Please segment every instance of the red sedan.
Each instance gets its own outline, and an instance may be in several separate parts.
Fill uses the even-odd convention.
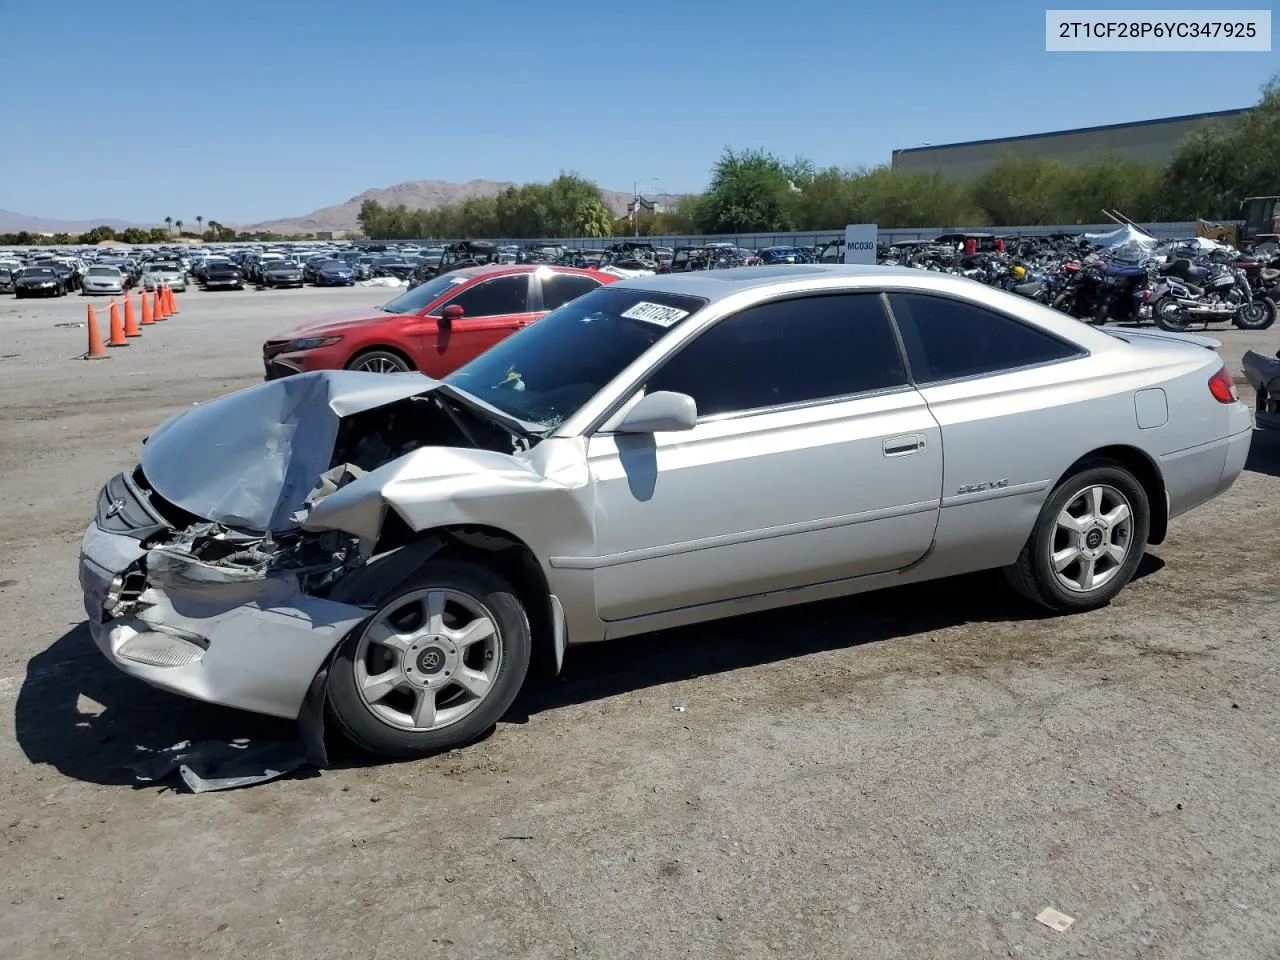
[[[434,378],[443,377],[547,312],[619,277],[595,271],[541,264],[537,265],[491,265],[464,269],[444,274],[410,290],[370,313],[368,309],[313,320],[279,333],[264,343],[263,354],[267,380],[319,369],[348,369],[388,373],[418,370]]]

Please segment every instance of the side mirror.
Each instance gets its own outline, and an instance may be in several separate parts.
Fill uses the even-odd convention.
[[[659,391],[645,396],[632,407],[615,428],[615,432],[627,434],[641,434],[672,431],[685,431],[693,428],[698,420],[695,401],[688,395],[667,391]]]
[[[441,326],[450,326],[453,322],[462,318],[464,314],[463,308],[459,305],[455,304],[449,304],[442,309],[440,320]]]

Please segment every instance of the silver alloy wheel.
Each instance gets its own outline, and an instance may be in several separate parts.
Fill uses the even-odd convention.
[[[1094,484],[1083,489],[1064,506],[1056,521],[1052,539],[1050,564],[1059,582],[1067,589],[1078,593],[1091,592],[1102,587],[1115,577],[1127,558],[1132,547],[1133,510],[1128,498],[1117,488],[1104,484]]]
[[[1183,324],[1187,323],[1182,306],[1175,300],[1170,298],[1164,300],[1159,307],[1160,315],[1168,322],[1172,324]]]
[[[406,372],[406,367],[386,356],[378,355],[364,358],[352,368],[359,371],[379,373],[393,373]]]
[[[475,710],[493,688],[502,663],[501,635],[497,619],[478,599],[458,590],[427,588],[405,594],[377,613],[361,635],[353,662],[356,688],[363,703],[374,716],[392,727],[417,732],[435,730],[457,722]]]
[[[1254,300],[1241,306],[1238,318],[1242,327],[1249,328],[1260,328],[1266,323],[1269,313],[1267,305],[1260,300]]]

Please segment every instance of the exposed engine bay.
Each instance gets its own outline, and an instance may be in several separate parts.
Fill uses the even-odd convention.
[[[148,437],[142,465],[111,480],[100,494],[96,521],[103,530],[136,538],[142,553],[120,579],[104,607],[109,616],[128,616],[148,586],[190,588],[200,584],[247,584],[280,577],[291,580],[302,593],[323,597],[334,583],[375,556],[402,545],[409,529],[393,522],[373,543],[340,531],[303,531],[298,524],[314,505],[372,471],[424,447],[480,449],[509,454],[529,449],[539,438],[497,420],[459,400],[429,388],[430,380],[414,377],[416,388],[429,390],[333,418],[330,407],[318,407],[333,420],[332,443],[326,456],[296,447],[300,435],[313,434],[315,442],[323,442],[322,432],[306,422],[312,412],[297,416],[298,426],[282,444],[275,423],[261,425],[264,442],[255,452],[272,477],[288,477],[295,462],[326,463],[326,469],[313,476],[297,510],[263,530],[219,516],[219,506],[230,501],[220,493],[209,499],[211,509],[199,515],[167,498],[146,470],[149,456],[164,436]],[[264,491],[253,505],[259,518],[268,515],[260,508],[269,497],[293,505],[261,477],[247,477],[232,464],[207,477],[214,464],[202,464],[183,443],[186,466],[207,487],[212,481]],[[220,446],[236,446],[250,452],[243,440],[254,438],[254,425],[241,419],[232,443],[214,436],[206,448],[216,455]],[[160,474],[172,474],[172,464],[162,458]],[[278,383],[293,385],[299,380],[292,378]],[[190,417],[199,407],[178,417]]]

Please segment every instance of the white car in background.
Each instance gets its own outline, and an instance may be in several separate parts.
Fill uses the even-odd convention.
[[[142,274],[139,283],[145,290],[150,291],[157,289],[161,284],[166,284],[173,290],[177,292],[185,292],[187,288],[186,274],[176,262],[151,262],[144,265]]]
[[[81,291],[83,295],[120,295],[124,293],[125,287],[125,276],[117,267],[108,265],[93,265],[88,267],[81,280]]]

